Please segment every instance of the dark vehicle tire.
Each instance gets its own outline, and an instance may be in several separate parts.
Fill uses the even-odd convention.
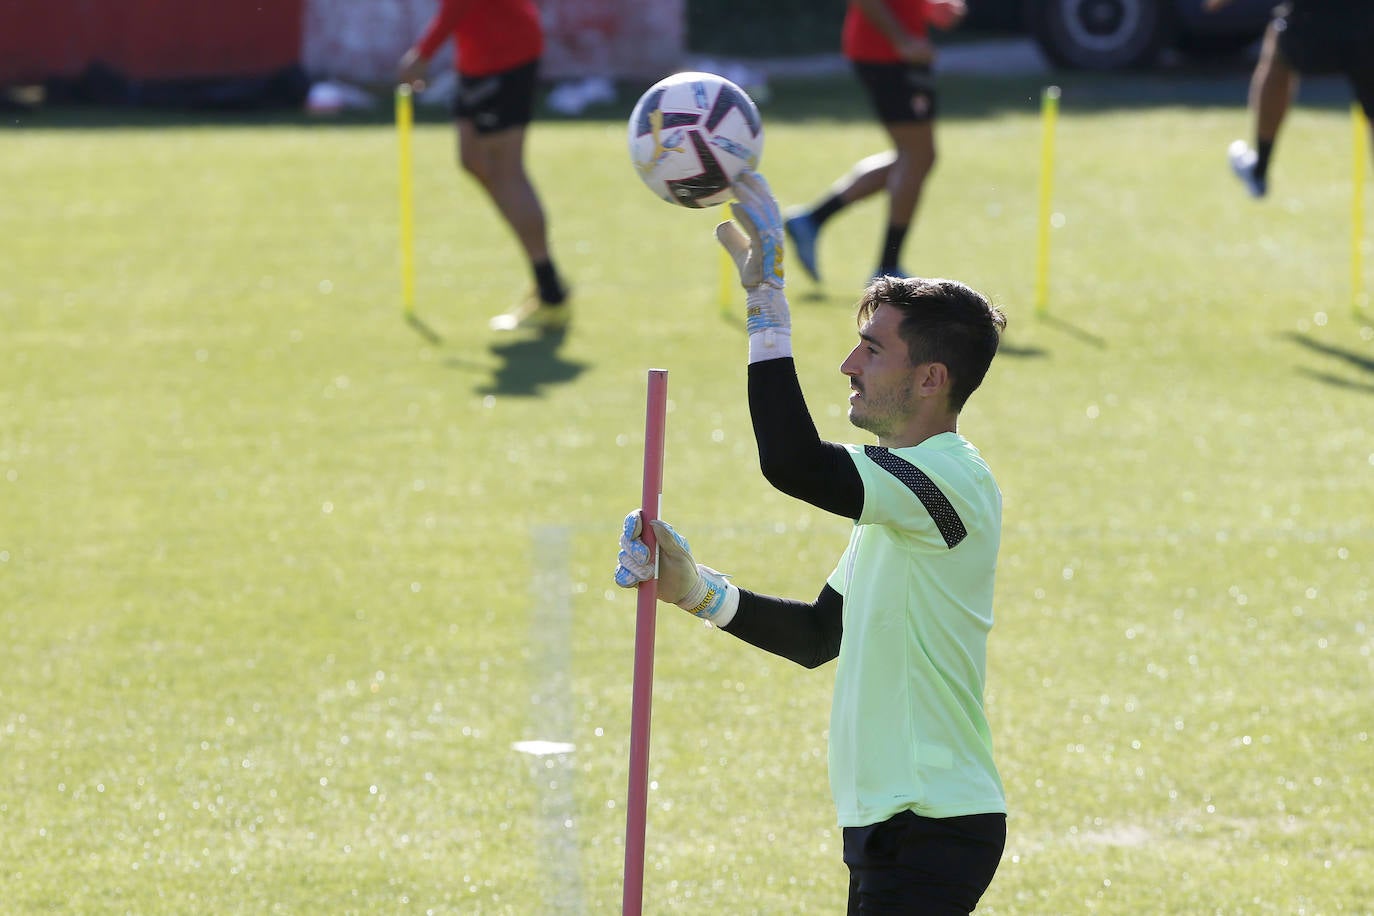
[[[1104,70],[1140,68],[1152,65],[1173,36],[1174,23],[1169,0],[1026,0],[1026,22],[1041,51],[1055,66],[1071,69]]]

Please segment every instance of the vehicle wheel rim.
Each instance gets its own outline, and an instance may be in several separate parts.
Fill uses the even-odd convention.
[[[1093,51],[1112,51],[1119,48],[1138,32],[1142,15],[1140,0],[1066,0],[1064,22],[1069,35],[1077,46]]]

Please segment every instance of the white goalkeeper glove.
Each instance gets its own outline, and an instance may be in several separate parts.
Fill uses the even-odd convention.
[[[626,516],[620,540],[620,551],[614,577],[618,586],[634,588],[641,582],[658,578],[658,599],[674,604],[717,626],[724,626],[732,620],[738,606],[739,589],[729,583],[725,575],[694,561],[687,541],[668,524],[657,519],[651,522],[655,532],[658,551],[658,564],[643,539],[641,510],[637,509]]]
[[[765,178],[756,172],[746,171],[739,174],[732,183],[736,201],[730,205],[735,222],[723,222],[716,227],[716,237],[735,263],[743,286],[746,291],[747,329],[750,339],[750,361],[791,355],[789,306],[784,291],[784,225],[777,203]]]

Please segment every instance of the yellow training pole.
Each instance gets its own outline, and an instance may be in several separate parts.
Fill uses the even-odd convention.
[[[1365,176],[1369,151],[1368,140],[1369,126],[1359,104],[1355,102],[1352,106],[1352,170],[1351,235],[1351,302],[1352,310],[1358,319],[1361,315],[1365,298],[1363,278],[1362,251],[1365,219],[1363,213]]]
[[[395,108],[397,132],[399,176],[400,259],[403,309],[407,317],[413,316],[414,308],[413,206],[413,188],[411,143],[413,119],[412,90],[409,84],[397,85],[395,96]]]
[[[1042,123],[1037,267],[1034,305],[1037,314],[1042,315],[1047,312],[1048,268],[1053,176],[1054,137],[1060,94],[1059,86],[1049,86],[1043,91],[1041,109]]]

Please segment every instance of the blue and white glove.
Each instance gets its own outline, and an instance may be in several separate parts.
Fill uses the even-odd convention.
[[[735,263],[746,294],[747,328],[750,338],[750,361],[791,355],[790,335],[791,327],[789,306],[784,291],[784,226],[780,210],[767,182],[760,173],[746,171],[738,175],[732,182],[736,200],[730,207],[735,222],[723,222],[716,227],[716,237]]]
[[[739,590],[729,583],[726,576],[693,560],[688,542],[668,524],[659,520],[652,521],[658,548],[657,564],[648,546],[642,539],[642,512],[637,509],[626,516],[620,540],[620,551],[614,577],[618,586],[631,589],[642,582],[658,578],[658,599],[680,606],[693,614],[718,626],[725,626],[733,617],[738,606]]]

